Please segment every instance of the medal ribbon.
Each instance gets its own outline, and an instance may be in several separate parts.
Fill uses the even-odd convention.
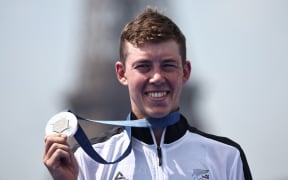
[[[131,112],[128,116],[126,120],[115,120],[110,121],[102,120],[94,120],[85,118],[77,115],[71,111],[67,111],[70,112],[74,114],[77,118],[79,120],[87,121],[97,123],[112,125],[124,126],[126,131],[127,131],[130,141],[129,145],[125,151],[119,158],[114,161],[107,161],[102,158],[94,149],[91,144],[87,136],[84,131],[78,123],[78,128],[75,134],[74,133],[74,137],[79,144],[86,153],[94,160],[99,163],[104,164],[112,164],[120,162],[122,160],[129,155],[132,149],[131,132],[131,127],[138,127],[155,128],[159,128],[159,127],[163,128],[174,124],[179,121],[180,117],[180,115],[179,111],[174,112],[162,118],[153,118],[141,119],[130,121],[131,116]]]

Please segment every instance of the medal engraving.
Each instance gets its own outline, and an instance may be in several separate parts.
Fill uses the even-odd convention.
[[[53,124],[53,131],[57,133],[63,133],[64,131],[69,129],[69,120],[65,118],[62,118],[60,119]]]
[[[69,112],[60,112],[52,117],[48,122],[45,129],[46,133],[46,135],[55,134],[64,134],[68,136],[72,136],[76,133],[77,129],[77,125],[78,125],[76,116],[73,114]]]

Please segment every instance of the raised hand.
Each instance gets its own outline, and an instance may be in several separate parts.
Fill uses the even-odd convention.
[[[45,150],[43,158],[43,161],[45,165],[48,169],[50,173],[54,180],[76,180],[78,175],[79,168],[73,152],[67,142],[67,136],[65,135],[59,134],[55,134],[53,135],[49,135],[45,137]]]

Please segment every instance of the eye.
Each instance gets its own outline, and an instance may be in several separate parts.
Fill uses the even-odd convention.
[[[139,71],[142,72],[148,72],[151,68],[152,67],[151,63],[139,63],[135,65],[134,68]]]
[[[167,62],[162,64],[162,68],[166,71],[172,71],[178,68],[178,67],[177,63],[173,62]]]

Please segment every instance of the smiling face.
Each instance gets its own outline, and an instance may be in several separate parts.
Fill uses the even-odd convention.
[[[174,40],[170,40],[159,43],[145,43],[137,47],[126,41],[126,58],[125,63],[118,61],[115,65],[118,80],[124,85],[128,86],[132,111],[133,111],[138,118],[150,117],[157,118],[163,117],[174,111],[178,110],[179,106],[179,101],[182,88],[189,78],[191,69],[190,62],[186,61],[182,63],[178,45]]]

